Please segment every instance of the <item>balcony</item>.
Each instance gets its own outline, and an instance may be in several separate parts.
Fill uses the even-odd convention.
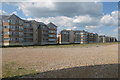
[[[24,36],[24,38],[33,38],[33,36]]]
[[[24,33],[33,33],[33,31],[24,31]]]
[[[10,41],[10,38],[4,38],[4,41]]]
[[[10,37],[9,33],[8,35],[4,35],[5,38],[9,38]]]

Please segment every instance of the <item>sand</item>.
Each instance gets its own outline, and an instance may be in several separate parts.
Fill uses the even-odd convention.
[[[6,74],[4,67],[5,65],[13,62],[17,64],[19,66],[14,66],[17,67],[13,70],[15,70],[21,67],[24,69],[33,70],[35,74],[27,75],[30,73],[26,73],[26,75],[27,76],[20,76],[23,77],[31,77],[50,78],[109,78],[114,78],[118,76],[118,44],[114,44],[110,45],[106,45],[102,46],[102,45],[97,47],[95,44],[95,46],[83,47],[75,47],[59,48],[53,47],[49,48],[41,47],[32,48],[34,47],[18,48],[3,48],[2,59],[4,77]],[[15,76],[17,76],[16,74]]]

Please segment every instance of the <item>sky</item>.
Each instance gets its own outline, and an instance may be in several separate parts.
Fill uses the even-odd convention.
[[[54,24],[58,26],[58,34],[61,30],[66,29],[71,30],[69,29],[76,30],[85,30],[89,32],[99,33],[97,34],[102,35],[112,36],[118,38],[118,3],[116,2],[8,2],[10,3],[6,2],[3,3],[2,4],[2,8],[0,11],[4,15],[10,15],[14,13],[15,14],[21,18],[24,19],[30,20],[34,20],[48,24],[49,22],[53,22]]]

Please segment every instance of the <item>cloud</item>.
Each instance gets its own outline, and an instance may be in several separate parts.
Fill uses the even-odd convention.
[[[63,16],[49,17],[34,18],[34,21],[35,20],[41,22],[43,22],[47,24],[50,22],[52,22],[56,25],[58,26],[58,30],[67,29],[77,29],[84,28],[84,29],[92,31],[99,28],[103,26],[109,26],[107,27],[115,26],[116,28],[117,24],[115,21],[117,21],[117,11],[115,11],[111,12],[111,15],[107,16],[109,15],[104,15],[103,17],[99,18],[88,15],[78,16],[71,17]],[[26,20],[32,20],[33,18],[29,18]],[[116,31],[115,29],[114,32]]]
[[[56,26],[57,24],[58,28],[62,30],[63,29],[77,29],[82,27],[87,29],[88,30],[95,29],[99,27],[100,26],[96,26],[100,23],[99,22],[95,22],[98,20],[94,18],[87,15],[83,16],[79,16],[71,17],[64,16],[50,17],[44,18],[46,17],[39,18],[35,18],[36,21],[43,22],[47,24],[50,22],[53,22]]]
[[[8,15],[8,13],[2,10],[0,10],[0,15]]]
[[[100,29],[98,32],[102,32]]]
[[[92,21],[92,18],[88,15],[84,16],[75,16],[75,19],[72,21],[75,23],[88,23]]]
[[[118,28],[116,28],[112,31],[117,32],[118,32]]]
[[[63,16],[71,17],[78,16],[88,15],[96,17],[102,16],[102,3],[86,2],[54,2],[51,1],[47,2],[30,2],[24,3],[26,2],[22,3],[22,2],[15,4],[15,5],[19,7],[19,9],[23,11],[23,13],[27,16],[32,16],[36,18],[46,17],[50,17]]]
[[[101,26],[85,26],[85,29],[92,31],[95,29],[99,28]]]
[[[24,2],[14,3],[14,5],[18,6],[18,9],[23,11],[24,14],[28,17],[34,17],[32,18],[28,18],[28,20],[30,20],[34,19],[41,22],[47,23],[52,22],[57,25],[59,30],[66,29],[79,29],[83,28],[89,30],[93,30],[101,27],[102,26],[117,26],[118,11],[114,11],[110,13],[112,14],[103,15],[103,10],[102,12],[103,7],[102,3],[98,2],[67,2],[56,2],[47,0],[50,2]]]
[[[101,19],[101,20],[100,23],[101,21],[101,26],[118,26],[118,11],[114,11],[112,12],[111,13],[111,14],[104,15]]]

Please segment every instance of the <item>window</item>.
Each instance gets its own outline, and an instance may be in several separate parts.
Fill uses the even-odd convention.
[[[19,20],[14,21],[17,23],[18,21]]]
[[[19,38],[19,41],[23,41],[23,38]]]
[[[19,32],[16,32],[16,35],[19,35]]]
[[[14,34],[14,32],[11,32],[12,37]]]
[[[4,26],[4,28],[10,28],[10,26]]]
[[[11,30],[15,30],[15,26],[11,26]]]
[[[9,41],[11,39],[9,38],[4,38],[5,41]]]
[[[49,35],[49,37],[55,37],[55,35]]]
[[[9,40],[14,41],[15,41],[15,38],[12,38]]]
[[[15,24],[15,20],[11,20],[11,24]]]
[[[4,35],[9,35],[9,32],[4,32]]]
[[[10,20],[3,20],[3,22],[10,22]]]
[[[16,38],[17,42],[19,39],[20,38]]]
[[[20,19],[19,24],[20,25],[24,24],[23,23]]]
[[[16,30],[18,27],[19,26],[15,26]]]
[[[23,36],[23,32],[19,32],[19,35],[20,37]]]
[[[51,33],[55,33],[55,31],[48,31]]]
[[[49,39],[49,41],[56,41],[56,39]]]
[[[23,29],[23,27],[19,26],[19,30],[22,31]]]

